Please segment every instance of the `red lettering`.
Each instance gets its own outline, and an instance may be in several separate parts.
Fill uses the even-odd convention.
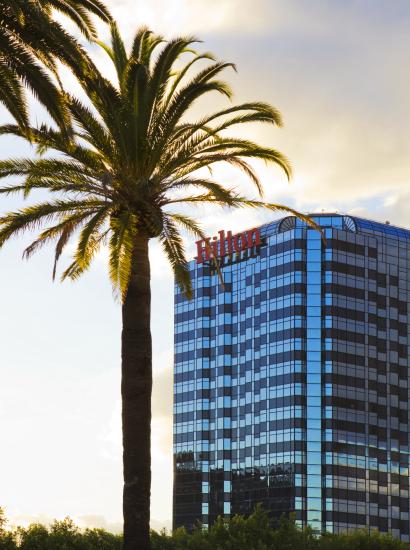
[[[212,257],[214,258],[218,257],[218,239],[217,237],[213,237],[213,242],[211,243],[211,247]]]
[[[231,231],[226,232],[226,238],[223,230],[218,231],[219,238],[215,236],[212,239],[208,238],[200,240],[196,242],[197,248],[197,255],[196,260],[198,265],[213,258],[222,257],[226,255],[230,256],[235,253],[239,254],[242,251],[255,246],[260,246],[261,242],[260,228],[254,228],[247,231],[233,235]]]
[[[219,253],[220,257],[224,257],[225,255],[225,234],[223,230],[222,230],[218,232],[220,237],[219,244]]]
[[[250,248],[254,246],[259,246],[261,243],[260,234],[260,230],[259,228],[250,229],[247,233],[248,247]]]
[[[209,243],[210,239],[209,238],[201,240],[197,241],[196,240],[197,250],[197,255],[196,259],[198,265],[210,259],[210,247]]]
[[[232,246],[232,233],[233,232],[229,231],[227,233],[227,245],[228,251],[227,249],[228,255],[232,255],[233,251]]]
[[[242,250],[244,250],[248,247],[248,243],[246,235],[246,233],[242,233],[234,235],[233,240],[233,248],[236,253],[238,253]]]

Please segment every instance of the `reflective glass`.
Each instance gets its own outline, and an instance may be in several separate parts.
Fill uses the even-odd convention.
[[[188,302],[176,286],[175,299],[174,452],[175,456],[174,525],[194,525],[197,519],[210,526],[219,514],[249,513],[258,501],[276,517],[297,510],[300,524],[309,523],[314,529],[338,531],[370,524],[383,532],[389,529],[408,542],[409,533],[409,472],[408,395],[409,379],[408,350],[409,232],[399,228],[350,216],[314,214],[314,220],[325,229],[326,239],[292,216],[261,227],[261,248],[224,258],[220,270],[226,284],[223,290],[212,264],[188,264],[193,277],[194,299]]]

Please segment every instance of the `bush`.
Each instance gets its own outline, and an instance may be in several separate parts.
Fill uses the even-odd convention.
[[[226,522],[221,518],[207,531],[202,530],[200,526],[192,532],[187,532],[183,527],[169,534],[165,531],[151,533],[152,550],[410,550],[410,545],[386,535],[362,531],[346,534],[317,536],[308,528],[302,529],[297,526],[293,518],[282,518],[275,529],[268,515],[259,508],[248,518],[237,516]],[[19,527],[8,531],[4,515],[0,507],[0,550],[122,550],[122,536],[109,533],[101,529],[91,529],[81,530],[69,519],[54,522],[49,528],[39,524],[33,524],[26,528]]]
[[[21,527],[11,530],[5,530],[6,522],[4,516],[0,508],[0,550],[121,550],[122,546],[122,536],[109,533],[101,529],[87,529],[82,531],[68,518],[62,521],[56,521],[48,528],[39,524],[33,524],[26,528]]]

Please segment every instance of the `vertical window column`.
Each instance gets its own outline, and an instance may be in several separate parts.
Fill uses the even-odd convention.
[[[307,329],[307,338],[306,405],[306,453],[307,522],[314,530],[321,531],[322,526],[321,455],[321,328],[321,252],[322,242],[320,233],[308,228],[307,233]]]
[[[196,441],[196,448],[198,460],[198,468],[200,469],[202,481],[201,487],[202,499],[201,509],[202,513],[202,523],[204,528],[208,528],[209,524],[209,492],[210,466],[209,457],[210,443],[209,439],[210,427],[210,400],[209,397],[196,402],[196,411],[195,411],[197,426],[197,434],[201,432],[201,439]],[[203,358],[201,361],[202,370],[208,372],[207,377],[202,377],[202,388],[205,394],[209,395],[210,381],[209,374],[210,366],[210,362],[208,358]]]
[[[196,452],[197,460],[197,468],[199,469],[201,481],[201,510],[202,516],[201,520],[204,528],[209,527],[209,507],[210,485],[210,453],[211,393],[211,349],[212,327],[213,312],[211,309],[212,302],[211,301],[212,279],[208,277],[204,277],[201,282],[205,291],[203,301],[204,308],[206,313],[200,319],[196,317],[196,329],[202,329],[205,336],[196,339],[196,355],[197,359],[196,368],[201,370],[201,374],[196,379],[196,396],[201,395],[201,399],[196,399],[192,413],[195,414],[197,426]],[[201,434],[199,440],[197,434]]]
[[[218,376],[218,387],[222,389],[222,395],[218,399],[218,418],[217,422],[218,430],[218,467],[222,467],[223,475],[223,513],[224,517],[229,518],[231,513],[232,487],[231,477],[232,475],[232,442],[231,435],[232,425],[231,418],[232,414],[231,395],[224,394],[231,394],[232,386],[232,379],[230,375]],[[232,362],[230,356],[224,356],[223,366],[230,366]]]
[[[223,513],[224,517],[229,518],[231,514],[232,492],[232,382],[232,281],[232,275],[228,268],[224,272],[224,280],[226,287],[219,293],[218,300],[218,345],[217,370],[218,374],[217,383],[217,390],[218,394],[217,403],[217,423],[218,445],[218,463],[222,468],[223,476],[221,490],[223,497]]]

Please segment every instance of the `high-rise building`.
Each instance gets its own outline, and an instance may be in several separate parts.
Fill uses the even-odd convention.
[[[375,528],[409,541],[409,350],[410,231],[356,217],[333,214],[313,215],[314,220],[323,228],[323,235],[292,216],[237,235],[222,231],[215,238],[197,243],[197,258],[190,263],[195,296],[190,302],[175,288],[174,481],[174,526],[211,525],[219,515],[249,514],[259,502],[273,517],[295,511],[298,523],[323,531],[337,532],[359,528]]]

